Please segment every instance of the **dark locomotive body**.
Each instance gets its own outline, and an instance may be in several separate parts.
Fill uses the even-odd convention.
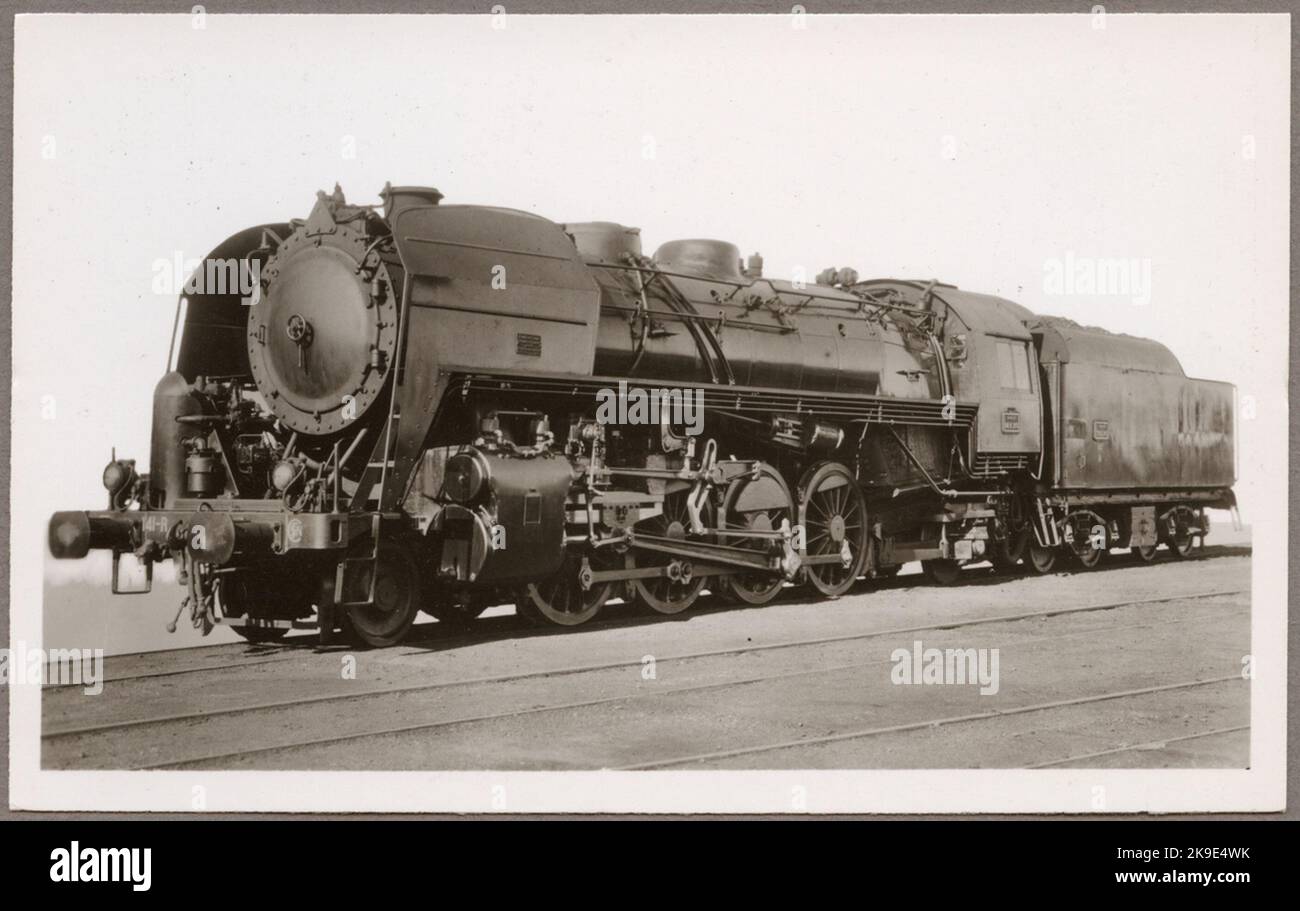
[[[761,261],[717,240],[672,241],[645,257],[637,230],[610,223],[563,225],[510,209],[442,205],[435,189],[386,187],[382,212],[322,193],[308,219],[248,229],[214,250],[207,260],[257,270],[254,294],[205,285],[185,294],[174,367],[156,387],[149,475],[116,458],[106,469],[107,510],[55,514],[49,533],[54,556],[76,558],[97,547],[120,554],[176,562],[195,626],[227,621],[249,639],[269,639],[315,619],[325,640],[342,626],[374,646],[398,642],[420,609],[448,622],[462,622],[505,598],[536,619],[569,625],[587,621],[613,596],[665,613],[686,610],[705,587],[740,603],[765,604],[793,581],[829,597],[916,559],[942,584],[970,561],[1049,572],[1062,556],[1086,568],[1118,546],[1152,560],[1159,544],[1184,557],[1208,531],[1205,508],[1235,508],[1234,387],[1185,377],[1173,354],[1157,343],[1037,316],[1019,305],[934,282],[860,281],[852,269],[828,270],[805,284],[763,278]]]

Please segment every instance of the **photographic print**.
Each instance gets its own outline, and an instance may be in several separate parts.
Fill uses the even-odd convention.
[[[503,5],[471,15],[221,15],[198,6],[169,15],[23,15],[15,20],[11,606],[9,650],[11,805],[36,810],[544,813],[1084,813],[1275,810],[1283,806],[1286,667],[1290,18],[1282,15],[1122,15],[1087,6],[1070,15],[829,15],[796,6],[747,15],[527,15]]]

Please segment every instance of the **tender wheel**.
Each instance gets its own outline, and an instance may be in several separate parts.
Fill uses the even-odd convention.
[[[868,543],[865,500],[855,480],[847,468],[837,463],[824,463],[808,469],[800,483],[800,507],[805,530],[806,549],[808,556],[834,555],[848,558],[847,567],[843,561],[807,565],[807,580],[817,591],[829,597],[836,597],[848,590],[861,574]]]
[[[631,580],[632,593],[636,603],[656,613],[671,615],[685,611],[696,601],[708,580],[691,572],[690,561],[650,551],[630,551],[625,558],[627,568],[663,567],[675,563],[679,569],[685,570],[686,578],[661,577]],[[641,533],[685,541],[692,536],[687,504],[689,491],[685,490],[668,495],[665,499],[661,515],[637,524],[636,530]],[[706,506],[701,518],[707,528],[712,525],[712,506]]]
[[[1109,542],[1109,536],[1103,517],[1088,511],[1072,512],[1066,519],[1065,532],[1067,552],[1082,569],[1091,569],[1098,565],[1106,552],[1106,546]],[[1097,544],[1104,545],[1098,548]]]
[[[1196,538],[1189,532],[1180,532],[1180,534],[1174,537],[1170,542],[1169,549],[1174,556],[1180,559],[1185,559],[1191,557],[1194,551]]]
[[[1033,541],[1028,548],[1028,564],[1034,572],[1041,575],[1051,573],[1055,568],[1057,557],[1057,551],[1053,548],[1043,547]]]
[[[1138,557],[1139,560],[1145,563],[1150,563],[1154,561],[1157,555],[1158,545],[1151,545],[1147,546],[1132,547],[1131,552]]]
[[[795,524],[794,504],[788,487],[779,473],[770,465],[760,464],[756,475],[748,474],[733,481],[725,493],[722,514],[722,528],[752,531],[774,531],[780,529],[783,521]],[[777,572],[741,572],[722,577],[724,581],[723,588],[728,597],[749,605],[765,605],[780,595],[784,584],[782,576]],[[725,538],[724,543],[769,552],[771,539]]]
[[[1085,569],[1091,569],[1096,567],[1100,563],[1106,551],[1090,547],[1086,550],[1074,552],[1074,556],[1079,565]]]
[[[349,607],[347,615],[352,634],[362,643],[372,647],[385,647],[397,644],[409,630],[422,604],[419,567],[410,547],[401,541],[381,539],[378,557],[372,570],[364,569],[350,578],[347,601],[364,600],[370,589],[370,571],[376,572],[373,605]]]
[[[954,560],[948,559],[922,560],[923,572],[930,580],[940,585],[946,586],[954,584],[959,578],[961,574],[961,565]]]
[[[254,570],[245,570],[222,576],[215,594],[223,615],[230,617],[246,616],[255,619],[273,619],[270,615],[263,616],[263,611],[259,610],[260,604],[269,602],[284,607],[294,602],[294,592],[285,590],[283,585],[276,586],[270,576]],[[290,632],[287,628],[270,626],[227,624],[231,629],[248,642],[255,644],[265,644],[280,641]],[[309,611],[303,610],[295,613],[304,614]],[[282,617],[278,619],[294,619],[289,617]]]
[[[1175,514],[1172,520],[1174,524],[1172,531],[1165,531],[1164,540],[1173,556],[1179,559],[1186,559],[1192,555],[1196,541],[1196,537],[1190,526],[1190,514],[1180,512]]]
[[[608,598],[612,588],[611,583],[600,583],[584,590],[579,579],[582,559],[572,554],[567,556],[559,571],[549,579],[540,583],[529,583],[517,603],[518,613],[527,620],[542,625],[576,626],[588,622],[598,615]]]

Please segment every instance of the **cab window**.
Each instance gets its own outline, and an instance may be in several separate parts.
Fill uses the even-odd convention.
[[[1021,391],[1032,391],[1027,347],[1025,343],[1002,340],[996,340],[1000,384],[1003,388]]]

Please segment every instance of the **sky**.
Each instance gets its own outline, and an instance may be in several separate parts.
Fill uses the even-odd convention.
[[[161,261],[198,258],[242,227],[307,215],[318,191],[341,184],[350,201],[376,203],[383,183],[436,185],[450,202],[521,208],[560,221],[609,220],[640,227],[646,252],[675,237],[717,237],[762,253],[769,276],[850,265],[864,277],[932,278],[1019,301],[1032,310],[1161,340],[1192,375],[1234,382],[1243,398],[1238,495],[1246,522],[1276,495],[1285,465],[1286,356],[1288,318],[1289,20],[1284,16],[1247,16],[523,17],[455,17],[21,16],[16,31],[14,278],[14,567],[43,567],[44,523],[54,509],[102,507],[100,474],[112,447],[147,466],[151,390],[165,367],[175,297],[154,292]],[[1100,259],[1131,263],[1140,286],[1091,293],[1058,281],[1063,262],[1086,268]],[[104,563],[60,565],[56,572],[104,577]]]

